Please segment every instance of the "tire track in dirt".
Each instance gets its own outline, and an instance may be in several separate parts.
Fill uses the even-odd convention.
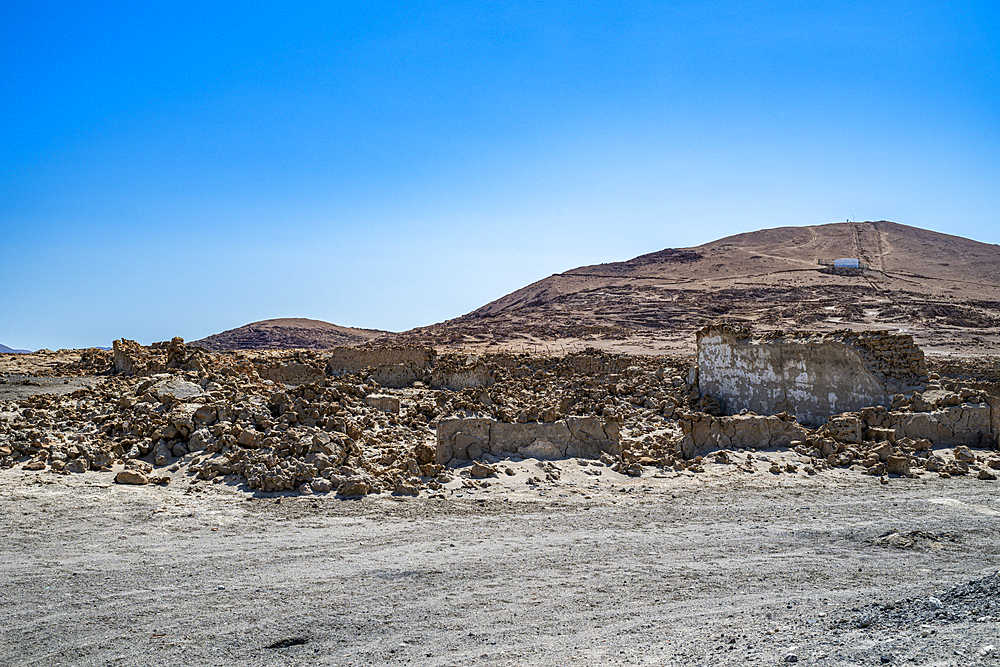
[[[859,225],[856,223],[852,223],[851,226],[852,237],[856,251],[856,257],[860,260],[864,260],[864,253],[861,242],[860,236]]]
[[[871,225],[875,233],[878,257],[877,258],[879,270],[884,274],[886,271],[885,260],[884,258],[893,252],[893,247],[889,242],[884,231],[877,222],[872,222]]]

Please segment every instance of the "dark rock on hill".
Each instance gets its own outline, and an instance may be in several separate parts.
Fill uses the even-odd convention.
[[[204,338],[192,343],[214,351],[220,351],[244,349],[326,349],[342,346],[360,345],[379,338],[387,332],[383,331],[345,327],[321,321],[298,318],[284,318],[261,321],[253,323]]]

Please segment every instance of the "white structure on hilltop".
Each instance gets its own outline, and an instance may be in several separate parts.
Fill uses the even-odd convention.
[[[842,258],[833,260],[827,259],[817,259],[818,265],[829,267],[835,270],[840,269],[856,270],[869,269],[870,265],[861,259],[857,258]]]

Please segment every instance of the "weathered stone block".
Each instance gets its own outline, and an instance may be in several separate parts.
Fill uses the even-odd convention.
[[[263,379],[290,385],[297,385],[325,381],[326,377],[323,369],[300,363],[288,363],[275,365],[257,365],[258,375]]]
[[[524,457],[550,459],[568,457],[599,458],[602,453],[620,455],[621,447],[617,422],[605,422],[595,417],[574,417],[567,420],[542,423],[499,423],[489,419],[455,419],[441,422],[437,429],[436,463],[443,465],[454,459],[461,460],[476,458],[474,448],[499,456],[516,452]]]
[[[685,459],[690,459],[717,449],[764,449],[776,447],[788,447],[792,441],[805,439],[809,432],[806,428],[793,421],[789,421],[776,416],[742,415],[723,417],[714,417],[701,413],[694,413],[679,420],[684,435],[681,444],[681,452]]]
[[[368,405],[384,412],[396,414],[400,413],[400,399],[394,396],[383,394],[373,394],[365,397],[365,403]]]
[[[457,419],[445,420],[439,423],[436,430],[437,438],[436,463],[440,465],[445,465],[455,457],[454,448],[456,437],[459,433],[463,433],[476,439],[480,442],[489,442],[490,427],[495,422],[491,419],[475,419]]]
[[[326,375],[335,376],[367,370],[371,372],[371,378],[383,386],[391,388],[399,388],[404,387],[424,378],[428,370],[436,361],[436,354],[431,347],[389,347],[367,348],[339,347],[333,350],[326,357]]]
[[[203,390],[199,385],[173,377],[166,377],[150,387],[149,392],[159,400],[164,403],[176,401],[187,401],[203,396]]]

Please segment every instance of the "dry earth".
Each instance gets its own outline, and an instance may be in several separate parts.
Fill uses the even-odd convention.
[[[969,479],[876,480],[834,470],[811,478],[776,478],[766,473],[739,476],[717,471],[646,478],[582,475],[577,461],[563,461],[563,483],[528,491],[513,482],[504,491],[459,489],[446,498],[368,498],[359,501],[251,494],[244,489],[188,480],[178,470],[176,483],[161,488],[114,485],[111,472],[50,477],[11,471],[0,474],[4,593],[0,663],[7,665],[369,665],[374,664],[483,665],[662,665],[777,664],[787,660],[819,665],[909,664],[944,665],[997,664],[1000,639],[996,572],[1000,565],[1000,506],[994,486]]]

